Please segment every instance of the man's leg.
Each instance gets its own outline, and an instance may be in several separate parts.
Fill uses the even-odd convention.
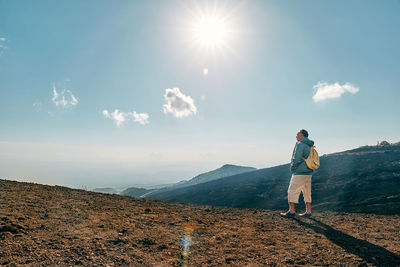
[[[289,202],[289,211],[293,213],[295,213],[295,203],[291,202]]]
[[[303,184],[302,177],[297,175],[292,175],[290,183],[288,190],[288,194],[289,210],[291,212],[295,212],[295,204],[297,204],[300,193],[302,189]]]
[[[302,191],[304,199],[306,206],[306,213],[312,214],[311,213],[311,178],[312,176],[310,174],[309,176],[305,178],[305,183],[303,187],[302,186]]]
[[[281,215],[288,218],[292,218],[295,217],[295,204],[298,203],[298,198],[301,191],[302,186],[301,182],[296,175],[292,175],[290,182],[290,184],[288,190],[288,195],[289,211],[284,213],[281,213]]]
[[[306,211],[307,213],[311,213],[311,203],[310,202],[306,202]]]

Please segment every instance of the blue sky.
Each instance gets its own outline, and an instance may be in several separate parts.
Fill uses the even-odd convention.
[[[321,155],[365,145],[373,145],[378,141],[400,142],[399,98],[400,71],[400,1],[121,1],[0,1],[0,177],[11,179],[72,186],[146,185],[176,182],[229,163],[261,168],[289,162],[298,129],[307,128]],[[204,27],[204,21],[211,23],[211,27]]]

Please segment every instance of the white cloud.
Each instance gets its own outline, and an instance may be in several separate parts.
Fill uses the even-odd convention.
[[[135,122],[138,122],[143,125],[149,123],[148,121],[149,117],[149,115],[145,113],[137,113],[134,111],[132,115],[134,119]]]
[[[111,113],[107,110],[105,110],[104,109],[103,114],[106,118],[110,118],[113,119],[117,126],[121,126],[125,121],[125,113],[121,112],[117,109],[115,111]]]
[[[8,47],[3,44],[0,43],[0,57],[3,53],[5,49],[6,50]],[[6,40],[6,38],[2,37],[0,37],[0,42],[5,42]]]
[[[53,87],[53,96],[52,100],[54,104],[58,107],[59,106],[63,108],[68,108],[77,105],[79,101],[78,100],[72,93],[71,91],[67,89],[63,89],[59,94],[57,91],[57,89],[54,84]]]
[[[146,113],[137,113],[136,111],[130,112],[124,113],[126,112],[122,112],[117,109],[116,109],[111,113],[107,110],[103,110],[103,115],[107,118],[111,118],[116,124],[119,127],[123,125],[125,121],[127,121],[131,120],[135,122],[137,122],[143,125],[149,123],[148,118],[149,120],[149,115]]]
[[[174,89],[167,88],[165,91],[164,97],[167,102],[168,103],[163,105],[163,110],[165,114],[171,113],[174,116],[178,118],[189,116],[193,114],[196,114],[197,110],[193,100],[190,96],[187,96],[180,92],[179,88],[172,88]]]
[[[349,83],[344,83],[346,84],[341,85],[337,82],[333,84],[329,84],[325,82],[318,82],[318,84],[313,86],[313,88],[317,90],[316,91],[313,97],[314,102],[318,102],[334,98],[340,98],[344,93],[348,92],[354,94],[358,92],[359,88],[356,87]]]

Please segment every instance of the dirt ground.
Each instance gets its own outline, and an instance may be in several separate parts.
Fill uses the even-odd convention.
[[[329,212],[330,211],[314,213],[312,219],[302,218],[286,219],[279,216],[279,211],[273,211],[257,209],[239,209],[148,201],[116,195],[110,195],[60,187],[0,180],[0,264],[6,266],[26,265],[31,266],[224,266],[340,265],[354,266],[400,266],[400,216]],[[195,227],[191,234],[192,244],[187,258],[182,256],[183,246],[181,241],[185,234],[184,227],[187,223]]]

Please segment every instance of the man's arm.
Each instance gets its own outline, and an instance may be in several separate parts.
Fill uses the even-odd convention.
[[[292,159],[291,165],[290,170],[291,168],[291,172],[294,172],[300,164],[302,160],[303,152],[304,148],[300,143],[296,145],[294,155]]]

